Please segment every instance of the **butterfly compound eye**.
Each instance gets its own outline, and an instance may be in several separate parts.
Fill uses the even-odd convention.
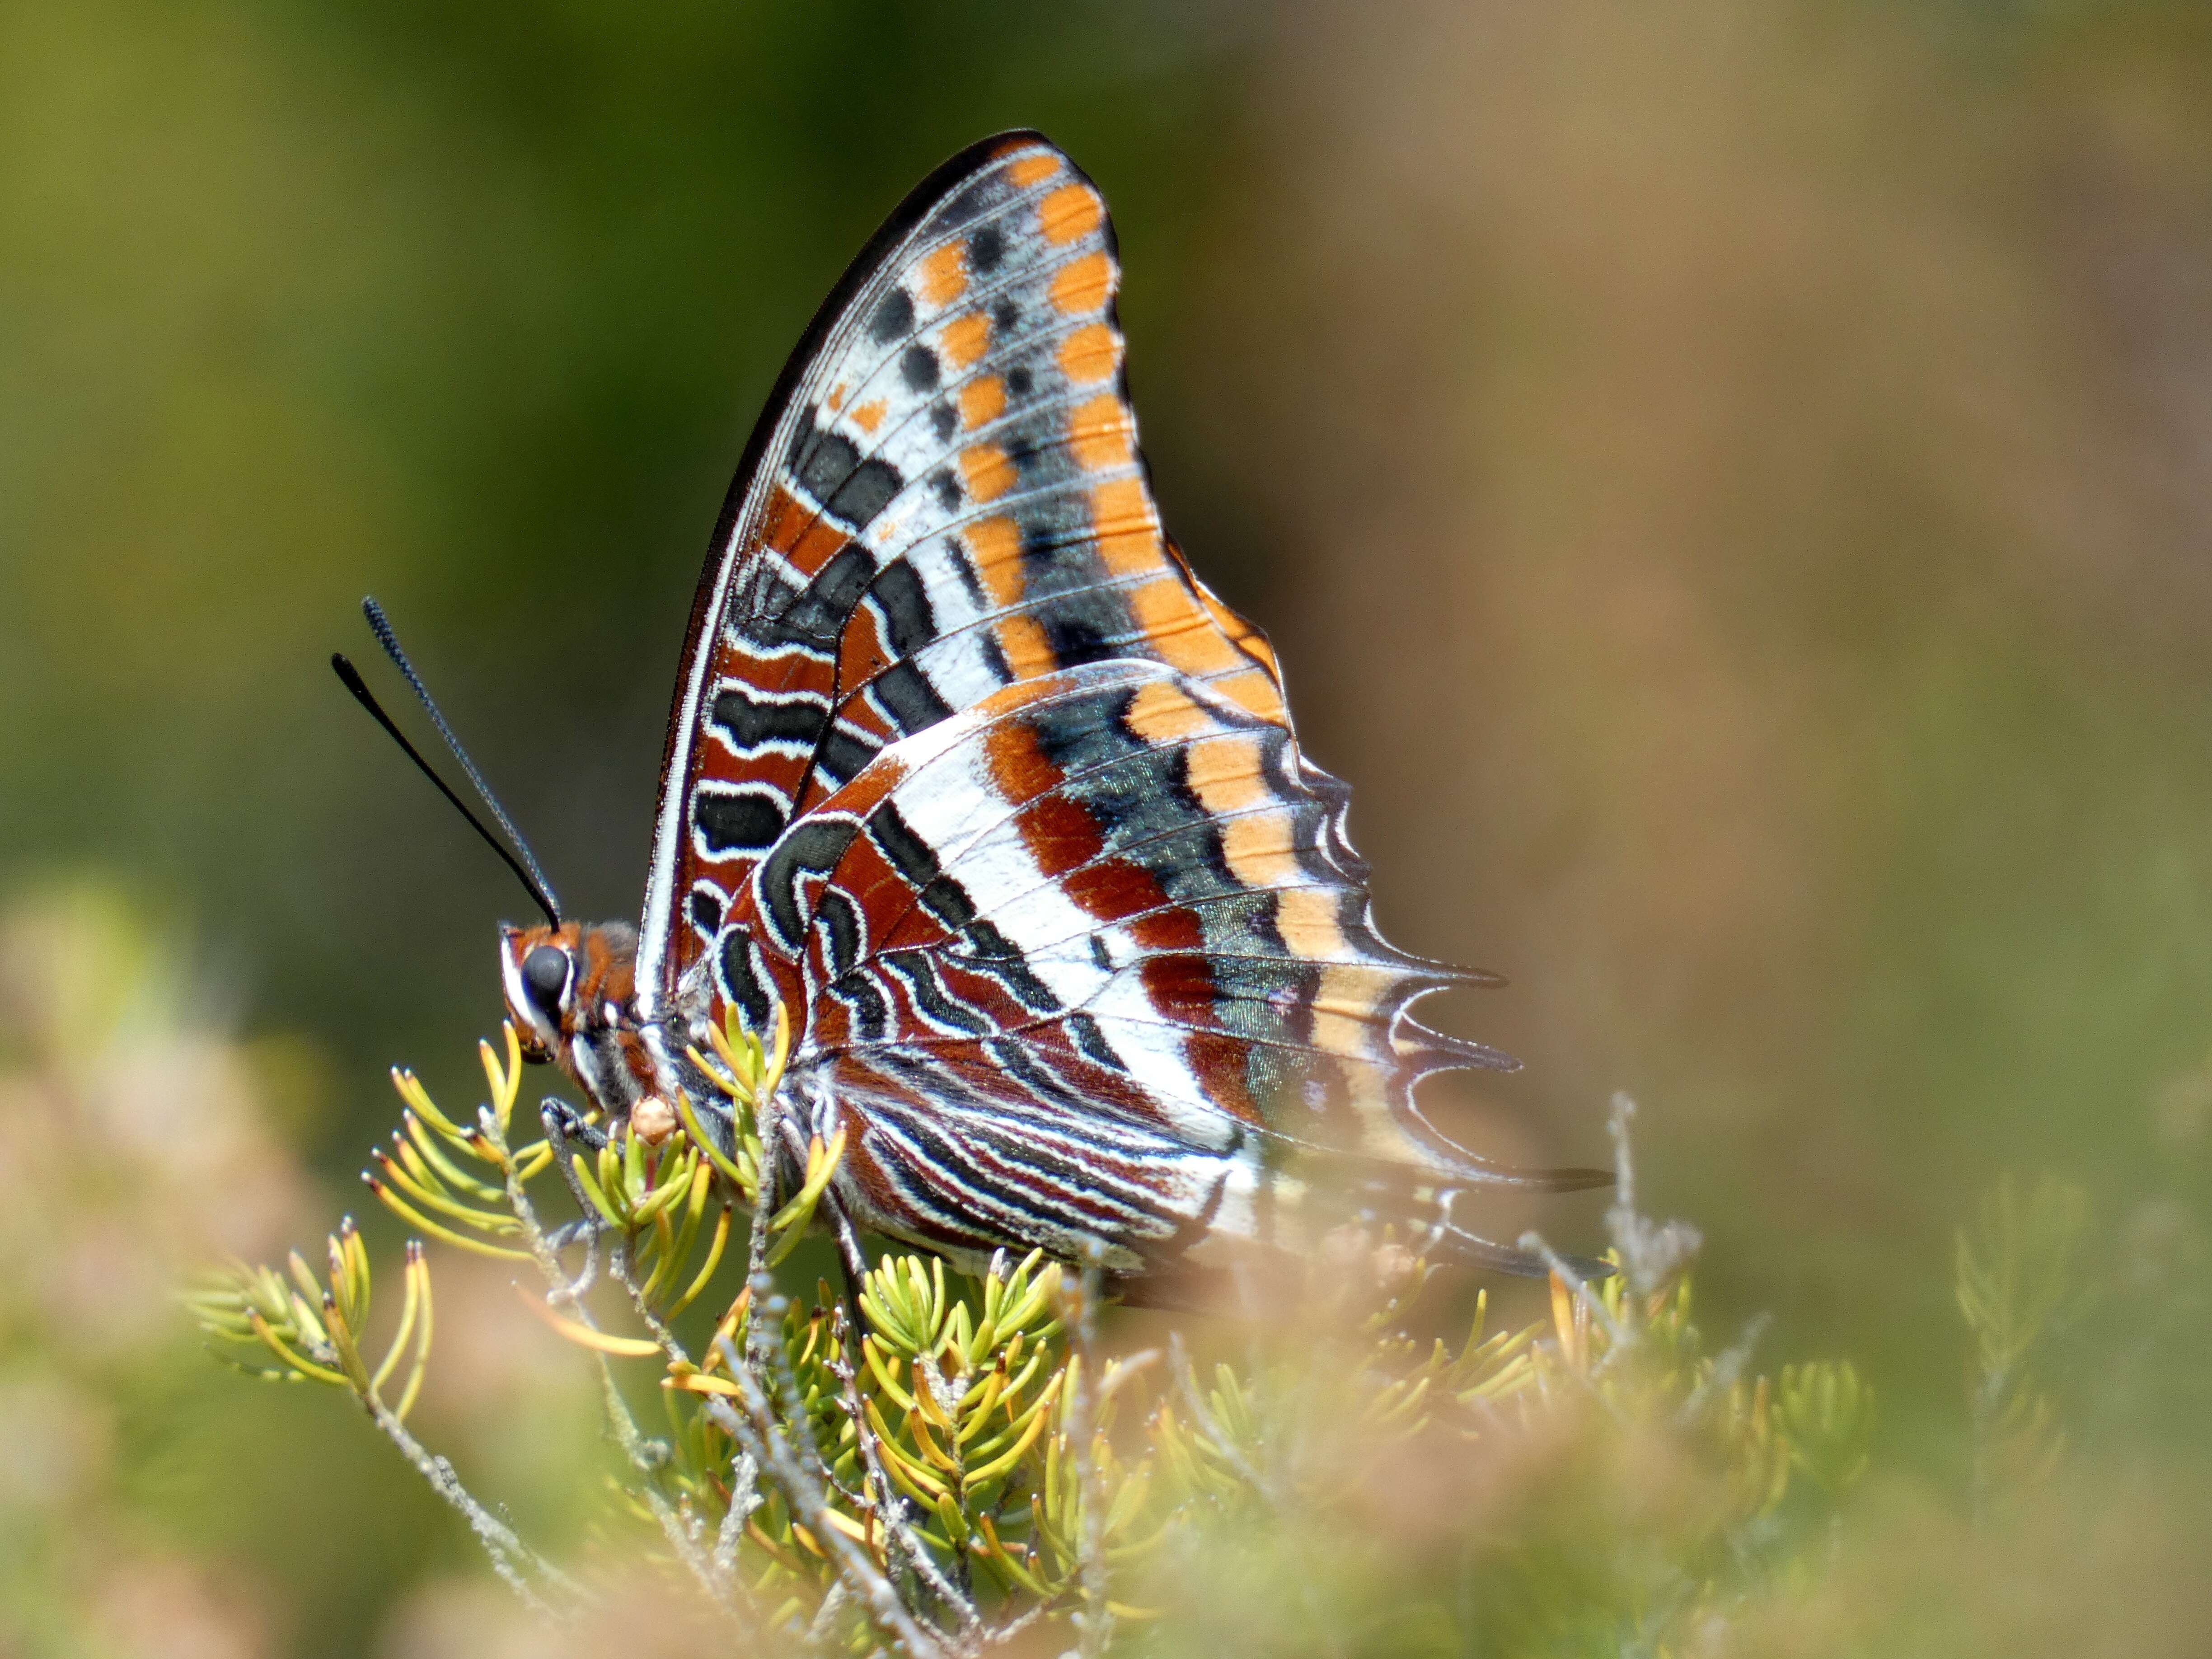
[[[522,964],[522,976],[528,993],[535,1005],[550,1013],[556,1010],[568,976],[568,959],[565,952],[552,945],[539,945],[530,951]]]

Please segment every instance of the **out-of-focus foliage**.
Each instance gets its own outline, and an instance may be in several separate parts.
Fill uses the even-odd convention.
[[[1486,1297],[1455,1343],[1410,1328],[1431,1271],[1405,1240],[1347,1226],[1329,1236],[1312,1272],[1269,1294],[1247,1283],[1246,1353],[1200,1377],[1176,1330],[1163,1351],[1102,1352],[1097,1278],[1001,1254],[979,1279],[896,1252],[864,1272],[849,1301],[821,1284],[810,1307],[783,1289],[775,1268],[817,1218],[844,1142],[810,1142],[778,1206],[762,1180],[770,1147],[803,1151],[775,1109],[789,1030],[765,1043],[732,1018],[706,1067],[734,1119],[726,1152],[683,1102],[682,1132],[648,1146],[633,1125],[604,1126],[549,1101],[542,1141],[512,1144],[522,1072],[515,1029],[481,1051],[490,1099],[471,1115],[441,1109],[411,1072],[393,1074],[407,1110],[372,1187],[386,1206],[460,1249],[536,1265],[546,1295],[525,1299],[603,1370],[608,1434],[625,1459],[608,1523],[573,1568],[542,1554],[406,1427],[430,1355],[434,1301],[422,1246],[408,1243],[402,1310],[378,1359],[367,1341],[373,1273],[350,1221],[328,1239],[325,1269],[239,1266],[194,1294],[191,1307],[221,1356],[269,1382],[319,1383],[350,1395],[469,1526],[518,1600],[514,1616],[574,1629],[641,1585],[684,1632],[714,1621],[759,1648],[974,1655],[1062,1626],[1085,1653],[1214,1644],[1232,1606],[1246,1651],[1336,1650],[1346,1632],[1388,1626],[1397,1651],[1545,1651],[1559,1644],[1662,1653],[1726,1629],[1749,1598],[1815,1570],[1841,1500],[1868,1472],[1872,1394],[1849,1364],[1793,1364],[1775,1380],[1747,1372],[1749,1342],[1711,1353],[1692,1318],[1689,1230],[1654,1225],[1632,1211],[1624,1102],[1614,1123],[1622,1160],[1611,1274],[1595,1285],[1555,1272],[1548,1324],[1487,1334]],[[1439,1583],[1431,1553],[1374,1523],[1394,1474],[1468,1488],[1533,1454],[1573,1486],[1610,1462],[1644,1465],[1647,1513],[1592,1516],[1575,1553],[1516,1537],[1466,1583]],[[2070,1262],[2049,1260],[2037,1218],[2066,1195],[2051,1187],[2015,1225],[2008,1187],[1992,1200],[1985,1256],[1961,1255],[1961,1301],[1987,1283],[2017,1324],[2071,1293]],[[715,1280],[740,1206],[750,1266],[708,1328],[683,1317]],[[618,1366],[657,1360],[665,1423],[641,1422]],[[1258,1586],[1272,1607],[1302,1598],[1323,1608],[1302,1632],[1239,1598]],[[604,1276],[623,1293],[611,1327],[586,1304]]]
[[[88,879],[57,878],[16,890],[0,907],[0,1652],[11,1659],[252,1659],[280,1652],[358,1652],[374,1640],[395,1589],[468,1541],[402,1463],[316,1397],[249,1388],[210,1364],[177,1298],[190,1279],[227,1257],[260,1260],[307,1233],[331,1207],[285,1144],[285,1132],[330,1102],[326,1063],[298,1038],[234,1039],[216,989],[222,977],[142,894]],[[592,1444],[588,1379],[550,1372],[532,1328],[470,1332],[488,1287],[447,1267],[442,1394],[422,1415],[500,1479],[503,1498],[557,1536],[599,1454]],[[324,1310],[291,1300],[299,1273],[258,1286],[281,1328],[319,1326]],[[366,1288],[362,1246],[353,1239],[354,1284]]]
[[[2081,1260],[2090,1239],[2087,1195],[2080,1188],[2046,1174],[2025,1192],[2009,1174],[1984,1200],[1974,1228],[1960,1230],[1956,1252],[1956,1297],[1975,1342],[1972,1393],[1976,1499],[1985,1507],[1991,1501],[2048,1478],[2064,1447],[2057,1403],[2040,1387],[2029,1362],[2080,1310],[2092,1287]]]
[[[282,1113],[313,1103],[315,1066],[296,1044],[228,1041],[212,1009],[198,1006],[191,962],[120,893],[90,883],[57,881],[15,896],[0,915],[0,1651],[12,1656],[247,1654],[266,1651],[276,1606],[263,1574],[288,1565],[301,1568],[301,1589],[330,1591],[330,1577],[285,1554],[225,1501],[221,1460],[241,1449],[252,1410],[200,1389],[201,1362],[174,1306],[180,1276],[215,1255],[270,1251],[314,1215],[311,1189],[273,1128]],[[263,1454],[297,1450],[297,1425],[261,1405]],[[371,1480],[360,1495],[391,1496],[391,1483]]]
[[[410,1072],[394,1074],[407,1109],[377,1194],[450,1245],[536,1264],[548,1293],[524,1297],[603,1375],[605,1428],[623,1460],[587,1548],[568,1563],[542,1554],[404,1425],[428,1354],[432,1297],[422,1248],[408,1246],[403,1308],[377,1361],[364,1341],[372,1273],[350,1223],[330,1238],[327,1271],[240,1267],[193,1298],[204,1328],[264,1376],[349,1393],[467,1522],[516,1596],[509,1606],[447,1595],[416,1608],[406,1630],[434,1651],[594,1651],[618,1613],[630,1650],[677,1653],[734,1638],[754,1650],[961,1654],[1071,1641],[1085,1653],[1665,1654],[1763,1652],[1780,1632],[1796,1651],[2008,1651],[2101,1618],[2112,1587],[2087,1580],[2023,1612],[2013,1576],[2070,1538],[2061,1401],[2038,1368],[2100,1291],[2086,1194],[2057,1177],[1999,1180],[1959,1234],[1954,1285],[1971,1364],[1960,1411],[1973,1461],[1948,1497],[1905,1479],[1881,1449],[1874,1390],[1849,1361],[1754,1366],[1763,1321],[1717,1347],[1692,1316],[1693,1231],[1637,1213],[1622,1102],[1610,1275],[1592,1285],[1555,1272],[1547,1320],[1487,1334],[1486,1300],[1455,1340],[1421,1316],[1432,1273],[1404,1240],[1340,1230],[1298,1282],[1242,1302],[1227,1353],[1200,1371],[1179,1322],[1156,1347],[1101,1344],[1095,1288],[1034,1257],[969,1279],[911,1254],[884,1256],[848,1302],[824,1284],[802,1302],[771,1266],[813,1221],[842,1146],[809,1144],[797,1192],[773,1212],[758,1174],[787,1130],[769,1114],[786,1050],[732,1025],[711,1061],[736,1120],[730,1153],[696,1127],[651,1146],[548,1103],[542,1142],[511,1144],[521,1075],[514,1034],[481,1052],[490,1097],[471,1115],[441,1109]],[[748,1272],[718,1277],[738,1207],[749,1209]],[[649,1366],[659,1370],[660,1413],[639,1410]],[[1912,1568],[1869,1605],[1863,1580],[1897,1571]]]

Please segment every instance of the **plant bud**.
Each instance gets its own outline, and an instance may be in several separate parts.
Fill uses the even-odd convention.
[[[668,1139],[677,1127],[678,1115],[670,1103],[658,1096],[648,1096],[638,1103],[630,1114],[629,1123],[632,1133],[646,1146],[657,1147]]]

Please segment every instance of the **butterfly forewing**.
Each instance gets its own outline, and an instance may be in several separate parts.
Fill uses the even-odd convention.
[[[1323,1151],[1362,1199],[1398,1213],[1472,1183],[1588,1185],[1585,1173],[1493,1170],[1428,1125],[1413,1090],[1432,1071],[1511,1062],[1414,1023],[1412,1004],[1466,974],[1395,951],[1372,927],[1364,865],[1345,836],[1346,787],[1300,756],[1267,641],[1201,585],[1159,525],[1125,386],[1113,232],[1096,187],[1041,137],[1012,133],[956,156],[902,205],[830,298],[779,382],[739,468],[696,596],[669,737],[637,968],[641,1027],[665,1091],[705,1085],[679,1056],[732,1007],[758,1030],[781,1009],[795,1031],[786,1098],[817,1133],[849,1132],[836,1189],[855,1220],[894,1235],[956,1250],[1029,1245],[1146,1273],[1218,1234],[1270,1238],[1307,1189],[1291,1167]],[[1453,1227],[1447,1210],[1436,1231],[1474,1259],[1527,1266]]]
[[[673,996],[688,970],[726,947],[725,914],[757,862],[795,818],[859,773],[877,752],[1017,681],[1093,660],[1145,657],[1176,666],[1267,720],[1284,720],[1279,689],[1264,640],[1199,584],[1164,537],[1137,445],[1113,302],[1120,278],[1111,228],[1098,191],[1060,152],[1036,135],[1008,135],[957,156],[908,199],[832,297],[761,421],[703,577],[672,726],[641,947],[639,984],[649,1007]]]

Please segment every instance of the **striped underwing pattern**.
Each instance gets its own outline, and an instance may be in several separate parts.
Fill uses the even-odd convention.
[[[694,605],[671,717],[646,901],[640,927],[507,929],[503,968],[517,1018],[614,1119],[650,1096],[709,1095],[685,1054],[732,1009],[759,1031],[782,1009],[794,1030],[783,1103],[811,1133],[848,1135],[836,1190],[859,1224],[963,1258],[1032,1245],[1134,1279],[1205,1260],[1220,1240],[1310,1240],[1317,1158],[1358,1208],[1423,1217],[1435,1249],[1510,1268],[1528,1264],[1468,1230],[1452,1202],[1481,1185],[1589,1185],[1586,1172],[1511,1170],[1484,1162],[1427,1122],[1414,1089],[1432,1071],[1512,1064],[1492,1049],[1427,1030],[1408,1012],[1429,991],[1485,977],[1407,955],[1380,938],[1345,826],[1346,787],[1300,754],[1271,647],[1197,579],[1161,524],[1137,441],[1114,301],[1121,274],[1111,223],[1097,188],[1048,140],[1024,131],[985,141],[947,161],[899,207],[824,304],[771,395],[723,508]],[[556,997],[533,985],[525,963],[550,943],[571,966]]]

